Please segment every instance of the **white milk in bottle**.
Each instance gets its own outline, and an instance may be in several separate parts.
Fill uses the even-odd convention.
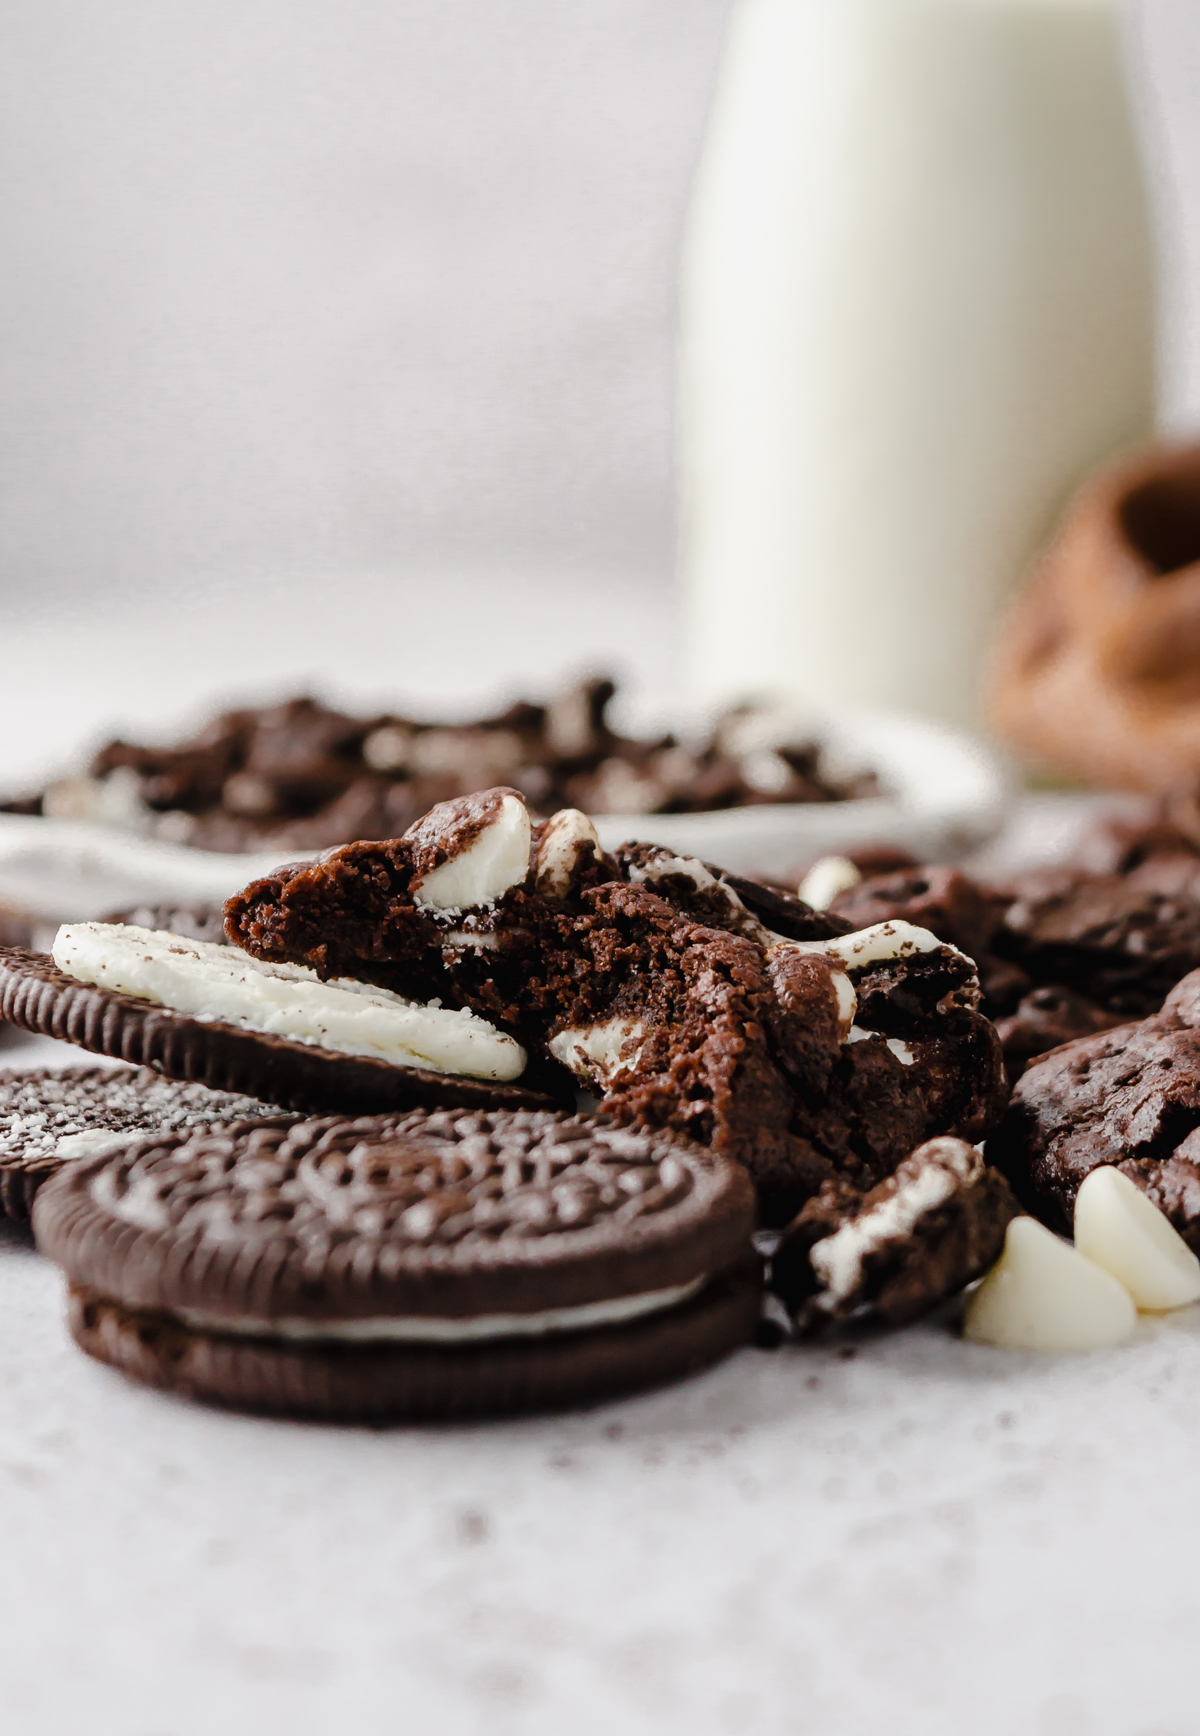
[[[903,707],[957,722],[973,722],[979,663],[997,612],[1073,486],[1093,463],[1152,429],[1154,402],[1154,298],[1148,206],[1123,74],[1118,6],[1111,0],[737,0],[688,221],[683,264],[681,385],[682,541],[689,680],[702,699],[770,689],[813,703]]]

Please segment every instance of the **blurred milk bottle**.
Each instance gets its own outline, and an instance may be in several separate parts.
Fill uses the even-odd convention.
[[[1154,290],[1148,205],[1122,69],[1119,0],[736,0],[685,240],[682,295],[682,551],[691,689],[705,699],[770,688],[813,702],[902,707],[960,722],[974,721],[978,665],[996,614],[1071,488],[1096,460],[1151,431],[1154,408]]]

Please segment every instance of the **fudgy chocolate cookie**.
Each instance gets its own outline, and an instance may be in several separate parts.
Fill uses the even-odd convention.
[[[147,1068],[78,1067],[60,1070],[7,1071],[0,1073],[0,1214],[22,1221],[28,1218],[32,1201],[41,1185],[67,1163],[110,1152],[148,1133],[169,1134],[281,1114],[280,1110],[253,1097],[209,1090],[202,1085],[166,1080]]]
[[[1186,973],[1200,966],[1200,903],[1185,894],[1173,893],[1131,877],[1085,873],[1069,870],[1049,870],[1022,878],[1005,913],[1000,938],[1007,953],[1039,982],[1064,985],[1107,1009],[1139,1017],[1157,1010],[1165,996]]]
[[[681,1141],[590,1120],[542,1114],[443,1114],[280,1123],[144,1140],[115,1156],[71,1167],[43,1188],[33,1211],[38,1247],[62,1267],[70,1283],[71,1328],[81,1348],[136,1378],[192,1397],[265,1412],[345,1420],[469,1416],[578,1404],[683,1375],[750,1341],[758,1316],[760,1272],[751,1244],[755,1202],[741,1167]]]
[[[936,1133],[982,1138],[1003,1106],[1005,1087],[995,1032],[976,1010],[978,988],[971,960],[924,929],[900,922],[848,933],[846,921],[655,847],[629,846],[607,858],[586,816],[566,809],[535,831],[516,791],[497,789],[436,808],[400,839],[346,847],[257,881],[226,905],[229,937],[262,961],[311,968],[319,977],[352,977],[415,998],[469,1009],[568,1070],[623,1121],[680,1132],[748,1165],[758,1182],[764,1219],[784,1223],[830,1176],[845,1175],[865,1190],[887,1175],[915,1146]]]
[[[501,781],[516,786],[543,815],[569,805],[606,813],[677,813],[773,803],[835,802],[878,794],[878,779],[868,770],[845,775],[803,727],[780,715],[738,708],[718,718],[706,739],[682,741],[670,732],[627,737],[607,717],[615,683],[594,677],[542,703],[518,701],[502,712],[455,724],[392,714],[353,718],[306,695],[263,707],[237,709],[212,717],[192,739],[167,745],[110,741],[93,757],[87,776],[63,778],[39,793],[0,803],[1,811],[130,826],[141,832],[211,850],[276,849],[282,857],[363,838],[394,837],[437,803]]]
[[[1005,1171],[1025,1206],[1057,1231],[1070,1232],[1078,1187],[1092,1168],[1115,1164],[1145,1191],[1194,1250],[1200,1251],[1200,973],[1189,974],[1169,995],[1160,1014],[1070,1043],[1033,1062],[1018,1085],[1000,1129],[988,1142],[988,1157]]]
[[[772,1261],[770,1285],[794,1315],[800,1331],[811,1334],[839,1321],[897,1325],[920,1316],[985,1272],[1000,1255],[1008,1222],[1020,1210],[1006,1179],[969,1144],[954,1138],[938,1138],[921,1145],[886,1179],[864,1196],[833,1183],[805,1207],[785,1232]]]
[[[974,958],[979,969],[983,1010],[997,1025],[1009,1078],[1015,1082],[1032,1059],[1063,1042],[1090,1035],[1156,1010],[1175,981],[1200,964],[1200,879],[1194,857],[1174,856],[1149,859],[1124,876],[1072,867],[1028,873],[1001,887],[988,886],[957,870],[927,867],[865,881],[833,900],[831,911],[854,923],[900,919],[920,924]]]

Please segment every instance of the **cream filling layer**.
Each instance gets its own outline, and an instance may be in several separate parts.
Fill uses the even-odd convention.
[[[133,926],[86,923],[61,926],[51,955],[59,969],[76,980],[156,1003],[201,1021],[218,1021],[340,1053],[366,1057],[405,1067],[427,1067],[450,1075],[509,1081],[523,1072],[527,1055],[516,1041],[472,1012],[415,1004],[389,991],[346,978],[323,982],[307,967],[261,962],[236,949]]]
[[[326,1321],[286,1317],[271,1319],[244,1316],[233,1318],[198,1310],[174,1309],[170,1313],[187,1327],[207,1333],[313,1342],[377,1343],[430,1343],[443,1344],[546,1335],[619,1324],[676,1306],[696,1295],[707,1281],[706,1274],[684,1284],[637,1295],[524,1314],[494,1314],[461,1318],[405,1316]]]

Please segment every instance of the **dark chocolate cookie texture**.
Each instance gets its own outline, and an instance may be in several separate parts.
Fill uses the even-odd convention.
[[[534,831],[515,791],[499,790],[437,808],[402,839],[346,847],[254,883],[227,904],[228,937],[261,960],[309,966],[321,976],[351,976],[408,995],[471,1010],[562,1066],[624,1122],[680,1132],[746,1164],[757,1179],[764,1218],[783,1223],[833,1175],[866,1189],[882,1179],[922,1140],[942,1132],[979,1140],[995,1122],[1006,1091],[995,1032],[976,1009],[978,987],[971,959],[922,928],[901,922],[849,933],[847,921],[656,847],[629,844],[609,858],[585,815],[567,809]]]
[[[771,1286],[792,1312],[802,1333],[811,1334],[837,1323],[898,1325],[922,1315],[987,1271],[1002,1251],[1006,1226],[1020,1209],[1004,1176],[967,1143],[954,1138],[938,1138],[920,1145],[888,1178],[864,1195],[832,1183],[804,1208],[782,1238],[771,1265]]]
[[[740,1167],[686,1143],[597,1121],[543,1114],[445,1113],[245,1126],[237,1130],[145,1140],[115,1157],[77,1166],[49,1183],[34,1206],[38,1246],[63,1268],[71,1286],[71,1328],[83,1349],[138,1379],[198,1398],[261,1411],[329,1418],[395,1419],[490,1414],[582,1403],[684,1374],[749,1341],[758,1317],[760,1273],[751,1245],[753,1190]]]
[[[1200,970],[1184,977],[1155,1016],[1062,1046],[1031,1065],[1017,1087],[1002,1125],[988,1145],[989,1156],[1005,1170],[1024,1205],[1052,1227],[1069,1234],[1077,1191],[1086,1174],[1100,1165],[1115,1165],[1145,1191],[1194,1250],[1200,1251]]]

